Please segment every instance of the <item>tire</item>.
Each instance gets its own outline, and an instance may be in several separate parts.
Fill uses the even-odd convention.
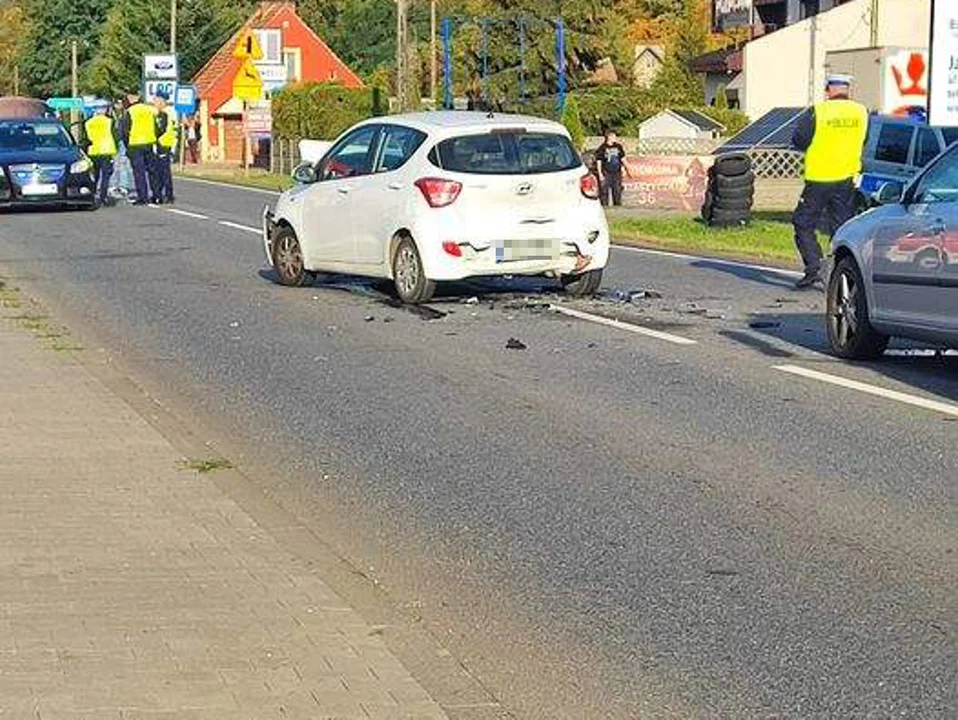
[[[394,283],[397,295],[402,302],[408,304],[419,304],[427,302],[432,298],[436,288],[436,283],[426,277],[421,258],[415,243],[410,237],[402,237],[393,252],[392,265]]]
[[[729,199],[719,196],[713,200],[712,206],[715,210],[745,213],[750,213],[752,206],[752,202],[751,198]]]
[[[717,157],[714,164],[716,177],[724,177],[728,178],[746,176],[751,170],[751,160],[749,156],[743,153],[735,153]]]
[[[859,269],[853,258],[846,257],[840,260],[831,274],[826,292],[827,315],[826,319],[829,341],[833,353],[840,358],[854,360],[876,359],[884,353],[890,338],[875,331],[869,319],[867,299],[864,283]]]
[[[750,169],[747,173],[737,176],[716,175],[714,179],[714,188],[718,193],[723,194],[730,192],[740,192],[746,190],[750,192],[754,191],[755,175]]]
[[[713,191],[713,195],[718,199],[729,201],[730,200],[746,200],[751,201],[754,196],[754,189],[750,187],[746,188],[726,189],[718,189]]]
[[[726,227],[744,225],[750,221],[750,212],[743,210],[726,210],[713,208],[710,220],[711,225]]]
[[[703,204],[701,208],[701,216],[704,221],[709,222],[714,204],[714,197],[712,191],[708,190],[705,194]]]
[[[598,290],[602,282],[603,270],[599,269],[585,272],[579,275],[569,275],[561,277],[561,282],[565,293],[573,297],[586,297],[594,295]]]
[[[278,276],[280,284],[289,287],[301,287],[312,281],[314,275],[305,269],[302,249],[294,231],[289,226],[281,226],[275,230],[271,245],[271,254],[274,268]]]

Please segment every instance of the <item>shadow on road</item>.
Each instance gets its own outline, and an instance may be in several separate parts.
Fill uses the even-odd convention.
[[[690,263],[691,267],[722,272],[743,280],[792,290],[795,280],[787,275],[785,270],[779,272],[741,265],[736,265],[718,261],[703,259]]]
[[[859,363],[846,363],[851,367],[858,367],[876,372],[896,381],[952,401],[958,401],[958,355],[941,353],[940,349],[924,344],[895,339],[886,355],[879,360]],[[788,357],[780,348],[781,341],[791,345],[826,355],[831,355],[823,319],[820,315],[807,313],[785,313],[778,315],[757,315],[750,327],[755,332],[780,341],[775,357]]]

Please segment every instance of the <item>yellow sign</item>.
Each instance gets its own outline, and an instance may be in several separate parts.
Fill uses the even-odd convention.
[[[234,78],[233,83],[233,96],[240,100],[251,102],[262,99],[263,89],[263,84],[259,72],[251,59],[247,58]]]
[[[241,36],[234,50],[233,55],[236,58],[246,60],[261,60],[264,54],[255,32],[251,31],[246,31]]]

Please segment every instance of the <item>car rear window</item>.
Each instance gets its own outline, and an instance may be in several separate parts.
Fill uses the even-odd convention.
[[[909,125],[887,123],[881,129],[878,139],[875,155],[875,160],[899,164],[908,164],[908,157],[915,128]]]
[[[958,128],[941,128],[942,135],[944,139],[946,146],[950,147],[952,145],[958,140]]]
[[[432,150],[429,156],[431,162],[441,168],[454,172],[485,175],[518,175],[552,173],[570,170],[580,167],[583,162],[568,138],[560,134],[528,132],[495,132],[486,134],[462,136],[443,141]]]

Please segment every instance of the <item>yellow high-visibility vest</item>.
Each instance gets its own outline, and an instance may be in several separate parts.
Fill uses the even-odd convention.
[[[129,146],[134,147],[154,146],[157,142],[155,118],[156,114],[152,106],[140,102],[131,106],[128,111],[130,119]]]
[[[160,146],[166,149],[171,149],[175,147],[177,142],[177,122],[175,110],[170,107],[166,107],[163,111],[166,115],[168,119],[167,125],[163,135],[158,138],[158,142]]]
[[[86,135],[90,142],[90,146],[87,154],[92,157],[115,157],[117,153],[117,147],[113,131],[113,119],[106,115],[97,115],[86,121],[85,126]]]
[[[828,100],[815,105],[815,131],[813,140],[805,155],[805,180],[812,182],[837,182],[854,178],[862,170],[862,156],[868,128],[868,111],[862,104],[849,100]]]

